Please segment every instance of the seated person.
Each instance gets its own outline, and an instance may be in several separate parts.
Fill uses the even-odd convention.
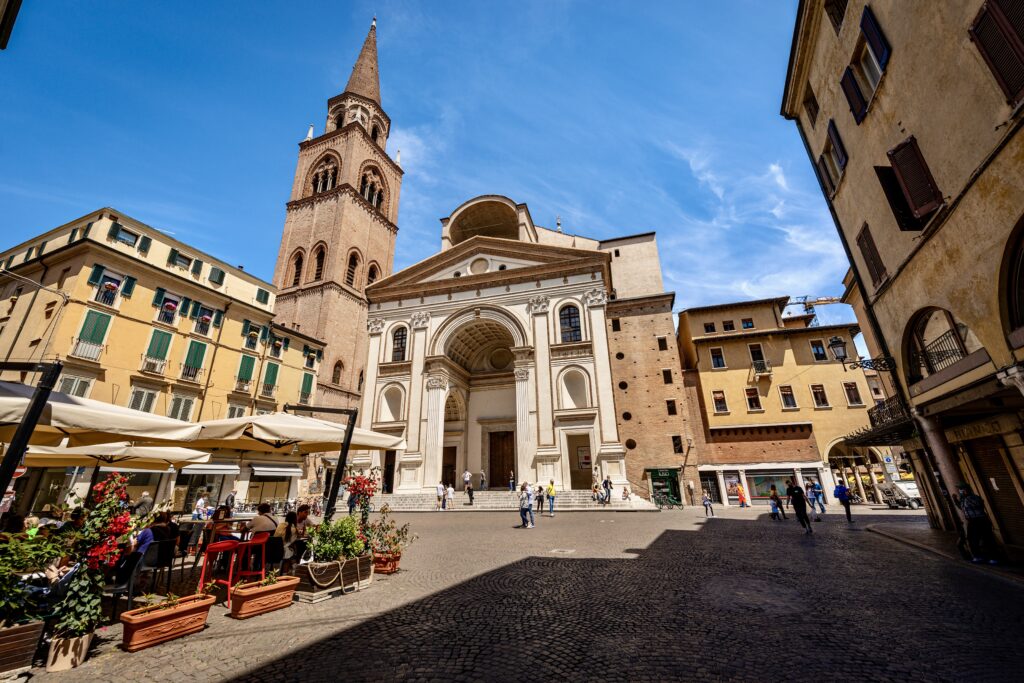
[[[256,517],[246,523],[246,527],[251,530],[253,534],[266,532],[272,534],[277,530],[278,522],[274,517],[270,515],[271,507],[269,504],[264,502],[259,505],[257,509],[258,513]]]
[[[85,513],[84,509],[80,507],[76,507],[70,514],[70,518],[61,525],[56,532],[61,534],[79,531],[85,526]]]
[[[211,542],[227,540],[238,540],[236,536],[233,534],[231,518],[231,509],[226,505],[220,505],[215,512],[206,526],[211,530]]]

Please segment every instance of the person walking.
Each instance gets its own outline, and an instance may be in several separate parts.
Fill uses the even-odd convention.
[[[150,514],[154,506],[154,500],[148,491],[143,491],[139,499],[136,503],[133,511],[136,516],[144,517]]]
[[[782,520],[788,519],[786,514],[785,509],[778,492],[776,485],[772,484],[770,487],[770,493],[769,497],[771,501],[775,503]],[[787,479],[787,486],[789,482]]]
[[[535,522],[534,514],[533,510],[535,501],[535,491],[527,482],[523,482],[526,489],[528,500],[528,506],[527,508],[529,520],[529,524],[528,528],[535,528]]]
[[[605,504],[608,505],[610,504],[612,493],[613,487],[611,479],[609,474],[605,479],[602,485],[604,495],[603,499]]]
[[[554,516],[554,510],[555,498],[556,494],[555,483],[553,479],[551,479],[547,488],[547,497],[549,509],[549,516],[552,517]]]
[[[471,484],[466,487],[466,493],[469,499],[469,505],[473,507],[474,501],[474,491]]]
[[[519,512],[521,521],[521,525],[516,528],[529,528],[528,513],[530,505],[530,498],[525,481],[520,487],[519,496]]]
[[[848,523],[852,523],[850,492],[844,480],[840,479],[837,484],[833,492],[833,495],[845,509],[845,512]]]
[[[450,483],[447,488],[447,510],[450,511],[454,508],[454,499],[455,491],[454,486]]]
[[[482,468],[480,471],[480,491],[487,491],[487,483],[485,471]]]
[[[713,517],[715,516],[712,505],[712,499],[708,491],[705,488],[702,495],[702,503],[704,507],[706,517]]]
[[[226,497],[224,503],[228,509],[233,511],[234,507],[235,507],[237,491],[233,489]]]
[[[820,509],[821,514],[826,514],[826,508],[825,495],[821,483],[811,479],[815,493],[815,499]],[[821,521],[820,516],[816,520]]]
[[[808,479],[806,485],[806,494],[810,507],[811,514],[815,514],[815,521],[821,521],[820,515],[817,515],[817,511],[816,507],[818,500],[818,491],[815,487],[813,480]]]
[[[467,468],[462,476],[464,487],[464,492],[470,488],[472,480],[472,474]]]
[[[749,506],[746,493],[744,486],[741,484],[737,484],[737,494],[740,508],[750,507]]]
[[[787,487],[786,492],[788,503],[792,508],[797,519],[805,530],[805,534],[813,534],[812,525],[807,513],[806,504],[807,502],[804,490],[796,481],[786,480]]]
[[[515,492],[515,476],[514,471],[510,471],[509,478],[509,488],[510,492]]]
[[[543,515],[544,504],[545,490],[542,484],[538,483],[535,493],[536,511],[538,516]]]
[[[995,557],[996,546],[993,536],[991,522],[986,512],[983,499],[972,491],[966,483],[959,483],[958,488],[959,493],[957,505],[963,513],[966,523],[966,542],[971,555],[971,562],[976,563],[988,562],[993,565],[998,563]]]
[[[441,511],[443,507],[446,490],[443,482],[439,481],[436,487],[436,500],[435,511]]]
[[[195,502],[192,515],[192,520],[198,520],[205,519],[206,515],[206,501],[204,496],[201,492]]]

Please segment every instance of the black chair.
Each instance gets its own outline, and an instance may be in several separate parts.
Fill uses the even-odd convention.
[[[142,553],[132,552],[125,559],[121,566],[116,570],[114,582],[104,586],[104,593],[113,597],[112,618],[116,620],[121,594],[127,597],[129,610],[133,604],[135,585],[142,559]]]
[[[268,569],[276,567],[279,570],[284,558],[284,540],[282,537],[272,536],[267,541],[265,550],[266,554],[266,560]]]
[[[155,588],[157,579],[161,570],[165,570],[167,575],[166,586],[166,592],[170,593],[171,580],[176,544],[175,539],[165,539],[151,542],[142,558],[139,568],[139,573],[152,572],[153,576],[153,584]]]

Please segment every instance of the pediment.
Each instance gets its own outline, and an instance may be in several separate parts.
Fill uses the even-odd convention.
[[[376,300],[393,298],[406,293],[449,287],[460,289],[506,281],[548,276],[552,274],[598,270],[607,270],[611,258],[602,252],[537,244],[498,238],[477,236],[370,285],[366,290],[367,296]]]

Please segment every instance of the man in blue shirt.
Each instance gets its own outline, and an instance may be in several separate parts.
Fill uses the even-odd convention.
[[[839,481],[834,490],[833,494],[834,496],[844,508],[848,523],[852,523],[852,518],[850,505],[849,490],[845,484],[845,480],[839,480]]]

